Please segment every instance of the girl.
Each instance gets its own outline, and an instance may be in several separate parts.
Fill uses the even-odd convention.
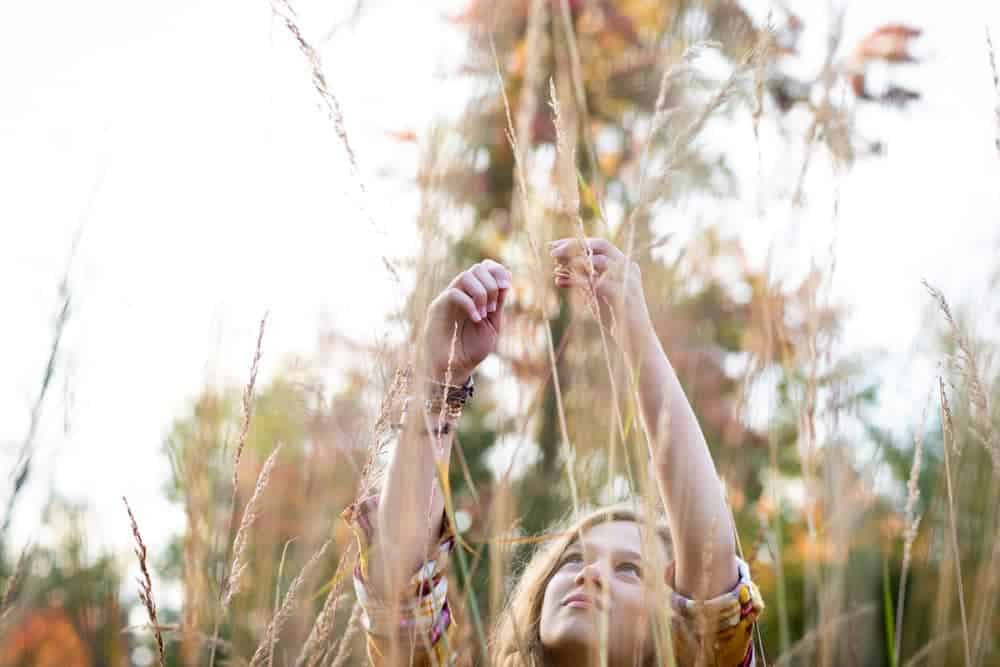
[[[564,665],[602,665],[705,664],[732,667],[754,665],[751,629],[764,604],[744,562],[737,558],[733,525],[708,447],[688,401],[654,331],[645,301],[639,267],[607,240],[568,238],[550,243],[558,289],[583,288],[597,297],[603,322],[611,323],[638,387],[642,419],[650,443],[651,463],[666,511],[665,524],[633,506],[602,508],[577,515],[532,557],[510,597],[490,640],[490,660],[497,667],[556,667]],[[362,606],[370,660],[376,666],[454,664],[455,635],[447,593],[447,565],[456,541],[444,513],[436,460],[446,466],[462,407],[472,394],[472,372],[495,348],[503,327],[504,303],[511,286],[512,274],[498,262],[486,260],[459,274],[429,305],[416,377],[399,428],[403,431],[378,495],[358,502],[345,513],[358,535],[362,556],[355,574],[355,589]],[[663,642],[665,621],[669,622],[671,642]]]

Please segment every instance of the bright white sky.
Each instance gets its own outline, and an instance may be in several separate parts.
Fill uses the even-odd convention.
[[[265,1],[159,2],[37,0],[7,7],[0,34],[0,300],[5,318],[0,356],[0,456],[14,451],[23,437],[49,345],[60,280],[74,232],[86,220],[72,272],[76,310],[65,340],[63,368],[45,406],[35,475],[19,505],[13,533],[15,549],[27,539],[46,539],[37,531],[41,503],[50,487],[93,508],[92,543],[124,548],[131,540],[120,497],[127,494],[151,548],[158,551],[183,522],[163,497],[169,469],[161,447],[170,424],[208,380],[244,382],[260,315],[270,309],[262,378],[292,353],[311,354],[322,321],[366,340],[385,332],[384,316],[403,298],[381,266],[380,253],[400,258],[412,249],[417,149],[387,138],[387,130],[427,131],[433,119],[459,111],[467,91],[454,75],[463,60],[463,36],[441,19],[466,4],[459,0],[370,2],[357,28],[343,28],[322,48],[327,77],[341,102],[370,197],[366,201],[379,230],[358,213],[358,190],[332,126],[319,110],[306,63]],[[846,14],[849,43],[882,22],[899,20],[925,28],[924,46],[932,58],[907,76],[926,97],[905,113],[869,113],[858,118],[865,133],[888,142],[888,156],[862,163],[840,180],[840,222],[831,226],[829,172],[820,159],[810,181],[811,207],[796,217],[777,202],[763,221],[756,218],[756,154],[748,122],[734,129],[727,153],[747,179],[745,203],[730,212],[754,249],[775,244],[777,262],[800,263],[836,238],[835,296],[854,306],[844,342],[849,349],[885,349],[885,414],[895,422],[918,414],[911,401],[930,386],[935,359],[915,349],[928,346],[922,276],[946,290],[954,303],[987,303],[986,279],[997,266],[1000,211],[1000,158],[994,148],[994,97],[985,46],[985,25],[1000,42],[1000,8],[981,3],[855,2]],[[307,37],[316,41],[355,4],[311,1],[297,4]],[[801,148],[764,141],[765,180],[801,161]]]

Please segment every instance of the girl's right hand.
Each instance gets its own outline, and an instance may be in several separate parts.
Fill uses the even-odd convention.
[[[457,275],[449,284],[428,306],[423,340],[426,369],[432,379],[443,382],[447,377],[453,385],[462,385],[481,362],[496,349],[503,322],[503,309],[506,296],[512,284],[512,273],[501,264],[492,260],[484,260]],[[450,350],[458,326],[453,354]]]

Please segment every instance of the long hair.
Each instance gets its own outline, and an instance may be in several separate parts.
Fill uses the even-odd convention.
[[[495,667],[546,667],[547,660],[540,636],[540,622],[545,591],[565,551],[584,530],[601,523],[613,521],[630,521],[653,529],[653,533],[661,539],[669,558],[673,550],[669,531],[662,519],[650,519],[630,503],[580,511],[547,533],[548,538],[537,549],[528,562],[496,623],[491,650],[491,664]]]

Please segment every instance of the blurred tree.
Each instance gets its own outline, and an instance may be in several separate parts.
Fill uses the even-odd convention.
[[[86,507],[55,498],[47,506],[42,520],[57,540],[51,545],[36,545],[26,557],[23,574],[9,613],[0,622],[0,664],[12,667],[54,667],[61,666],[100,667],[123,667],[130,664],[128,635],[123,633],[132,604],[121,600],[121,565],[111,554],[92,555],[83,530]]]
[[[343,390],[331,398],[325,395],[316,370],[298,362],[288,367],[258,391],[241,466],[237,521],[242,515],[264,461],[279,443],[283,447],[264,493],[264,504],[251,528],[244,584],[233,600],[221,637],[226,642],[217,657],[250,658],[274,612],[277,594],[281,594],[326,538],[336,538],[321,567],[322,576],[329,577],[352,538],[336,516],[354,497],[366,453],[365,434],[369,419],[361,397],[362,376],[349,373]],[[174,464],[174,478],[167,493],[185,509],[186,531],[168,553],[166,572],[181,582],[184,595],[181,631],[180,665],[203,665],[207,660],[207,641],[212,635],[226,550],[225,540],[232,538],[228,528],[234,440],[243,419],[240,393],[235,387],[219,391],[209,386],[195,402],[189,414],[177,420],[165,444]],[[296,651],[302,646],[322,601],[309,593],[285,627],[276,651]]]

